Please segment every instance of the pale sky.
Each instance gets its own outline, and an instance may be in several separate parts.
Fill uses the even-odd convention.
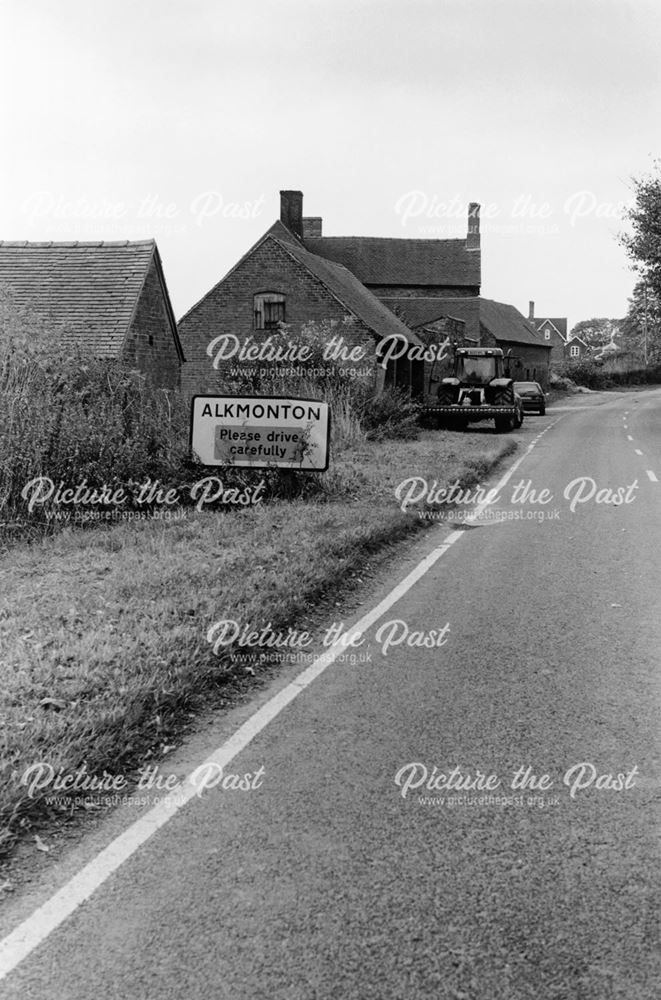
[[[653,0],[184,0],[0,0],[0,55],[3,71],[0,238],[8,240],[117,240],[156,237],[177,317],[215,284],[279,215],[279,189],[292,188],[304,191],[304,214],[323,216],[325,235],[435,237],[464,236],[467,202],[482,203],[482,295],[516,305],[524,314],[533,298],[537,315],[568,316],[570,324],[595,316],[622,317],[635,279],[614,235],[622,229],[621,206],[632,198],[630,177],[650,173],[659,150],[661,114],[661,4]]]

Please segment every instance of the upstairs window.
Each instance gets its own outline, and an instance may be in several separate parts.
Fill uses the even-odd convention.
[[[550,340],[550,328],[545,328],[544,332],[545,340]]]
[[[578,345],[571,345],[570,350],[570,356],[573,357],[578,357],[580,353],[580,349]]]
[[[257,330],[277,330],[279,322],[285,322],[285,295],[278,293],[261,293],[254,296],[254,328]]]

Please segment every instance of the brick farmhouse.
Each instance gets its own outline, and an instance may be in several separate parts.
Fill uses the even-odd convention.
[[[297,334],[309,321],[340,323],[349,317],[359,339],[374,360],[373,382],[376,390],[391,384],[407,388],[415,397],[435,391],[434,383],[445,373],[442,365],[407,356],[391,361],[384,373],[377,363],[376,345],[389,337],[405,338],[411,348],[437,346],[448,338],[458,344],[495,344],[517,355],[522,375],[547,383],[549,347],[514,307],[481,298],[480,206],[472,202],[468,207],[467,238],[447,240],[324,236],[322,218],[303,216],[303,194],[299,191],[281,191],[281,216],[225,276],[179,320],[179,332],[187,359],[182,372],[182,387],[190,393],[231,391],[237,372],[235,357],[219,360],[210,346],[220,337],[230,335],[239,343],[264,342],[283,322],[293,343]]]

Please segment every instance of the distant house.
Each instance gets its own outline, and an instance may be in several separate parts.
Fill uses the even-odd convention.
[[[578,360],[591,353],[591,349],[587,343],[578,336],[570,336],[565,345],[564,352],[564,356],[566,360],[573,361]]]
[[[207,350],[219,335],[231,334],[244,344],[249,338],[263,343],[282,321],[290,328],[293,342],[297,331],[309,322],[352,320],[365,347],[374,355],[374,345],[388,337],[402,337],[412,346],[422,347],[449,332],[479,341],[479,314],[473,309],[469,315],[455,316],[451,303],[476,298],[480,289],[479,205],[469,206],[467,239],[431,240],[323,236],[321,217],[303,217],[303,194],[299,191],[281,191],[281,216],[225,276],[179,320],[179,331],[187,357],[181,383],[187,391],[198,392],[227,386],[237,368],[236,358],[213,362]],[[375,370],[375,388],[391,384],[409,389],[414,396],[429,391],[430,380],[438,375],[431,364],[405,357],[391,362],[385,372]],[[401,318],[414,302],[417,310],[415,324]]]
[[[60,243],[0,242],[0,291],[7,289],[11,302],[17,305],[16,321],[25,324],[25,334],[30,335],[28,316],[36,316],[53,325],[54,335],[66,342],[77,342],[90,349],[95,357],[120,360],[143,373],[152,385],[177,389],[184,357],[157,247],[153,240],[133,242],[82,242]]]
[[[567,339],[567,331],[568,321],[566,317],[535,317],[534,313],[535,307],[534,301],[529,301],[529,308],[528,321],[552,349],[550,359],[551,365],[560,365],[565,359],[565,350]]]

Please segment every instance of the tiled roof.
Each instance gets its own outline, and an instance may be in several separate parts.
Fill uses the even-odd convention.
[[[535,317],[533,321],[535,328],[539,331],[545,322],[549,322],[553,324],[561,335],[566,339],[567,333],[567,317],[560,318],[546,317]]]
[[[0,289],[7,287],[15,304],[45,318],[61,329],[63,336],[81,340],[100,357],[116,357],[120,353],[151,262],[157,252],[154,240],[131,242],[0,242]],[[176,327],[172,319],[175,340]]]
[[[493,335],[496,340],[512,342],[551,349],[551,345],[544,340],[518,310],[514,306],[486,299],[480,297],[480,323]]]
[[[357,237],[304,238],[304,248],[315,254],[346,267],[363,283],[369,285],[408,285],[480,286],[480,250],[466,250],[466,240],[460,239],[445,240]]]
[[[271,235],[297,260],[325,285],[331,293],[381,339],[390,336],[403,336],[411,343],[421,343],[418,337],[374,295],[346,268],[307,251],[294,239],[278,238],[272,230]]]
[[[479,299],[475,297],[385,297],[381,300],[390,309],[403,318],[404,322],[414,329],[430,324],[442,317],[451,317],[468,323],[472,319],[477,321],[479,310]]]

